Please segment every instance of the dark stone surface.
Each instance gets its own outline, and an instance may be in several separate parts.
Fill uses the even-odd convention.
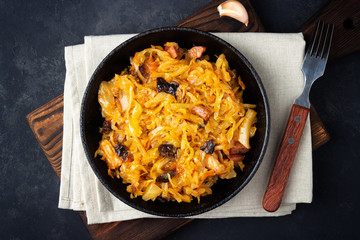
[[[96,35],[139,32],[156,27],[171,26],[210,1],[205,0],[197,1],[186,0],[136,1],[95,0],[87,1],[54,0],[40,1],[0,0],[0,117],[1,121],[0,130],[0,239],[91,239],[77,214],[71,211],[58,209],[59,182],[28,126],[25,117],[28,113],[62,93],[65,74],[64,57],[64,46],[82,43],[84,35]],[[196,220],[167,237],[167,239],[235,239],[239,238],[256,239],[272,238],[285,239],[359,239],[358,223],[360,195],[358,188],[360,180],[360,149],[359,145],[360,127],[360,52],[329,62],[324,78],[315,83],[311,92],[311,100],[332,137],[331,141],[314,152],[314,198],[312,204],[299,204],[297,209],[292,215],[278,218],[238,218],[214,220]],[[252,0],[252,2],[266,29],[273,32],[293,32],[324,4],[327,0],[313,1]]]

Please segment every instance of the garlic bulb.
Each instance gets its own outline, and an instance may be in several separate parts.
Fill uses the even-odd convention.
[[[227,16],[235,19],[241,22],[247,26],[248,26],[248,15],[247,11],[243,5],[240,2],[232,0],[228,0],[230,1],[226,1],[219,5],[217,9],[220,15],[220,17],[225,16]]]

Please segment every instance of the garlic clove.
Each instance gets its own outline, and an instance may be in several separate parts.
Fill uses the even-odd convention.
[[[235,19],[241,22],[247,26],[248,26],[248,15],[247,11],[243,5],[240,2],[232,0],[230,0],[224,2],[217,7],[217,9],[220,15],[220,17],[225,16],[227,16]]]

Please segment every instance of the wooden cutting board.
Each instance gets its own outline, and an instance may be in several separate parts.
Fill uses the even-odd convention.
[[[37,140],[58,177],[60,178],[61,173],[63,122],[63,94],[62,94],[27,115],[27,120]],[[78,212],[93,239],[97,240],[104,239],[113,239],[115,235],[117,239],[159,239],[165,236],[193,220],[193,219],[158,218],[154,219],[140,219],[110,223],[87,225],[86,212]],[[249,17],[249,23],[248,27],[230,18],[220,18],[216,9],[223,0],[215,0],[210,3],[176,25],[176,26],[197,28],[204,31],[223,32],[261,32],[265,31],[263,26],[255,11],[251,5],[249,0],[240,0],[248,11]],[[313,150],[314,150],[326,143],[330,138],[314,108],[312,107],[310,113]],[[343,15],[341,19],[345,18],[353,19],[353,27],[349,31],[348,35],[353,37],[358,36],[357,42],[351,44],[352,49],[347,48],[345,42],[340,39],[338,44],[333,45],[332,52],[336,52],[335,57],[341,56],[355,51],[360,49],[358,32],[358,28],[355,15]],[[331,2],[316,14],[300,28],[307,38],[312,33],[314,25],[314,21],[320,19],[325,15],[339,15],[338,6],[338,1]],[[335,28],[335,32],[342,27],[343,22],[339,20]],[[354,8],[351,8],[351,14],[355,14]],[[352,30],[357,28],[357,32]]]

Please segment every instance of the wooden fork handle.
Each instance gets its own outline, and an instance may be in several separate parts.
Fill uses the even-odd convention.
[[[309,109],[293,104],[291,111],[286,127],[274,165],[269,181],[263,200],[263,208],[269,212],[273,212],[277,210],[280,206],[285,189],[289,176],[291,168],[293,164],[297,149],[298,148],[303,131],[309,111]]]

